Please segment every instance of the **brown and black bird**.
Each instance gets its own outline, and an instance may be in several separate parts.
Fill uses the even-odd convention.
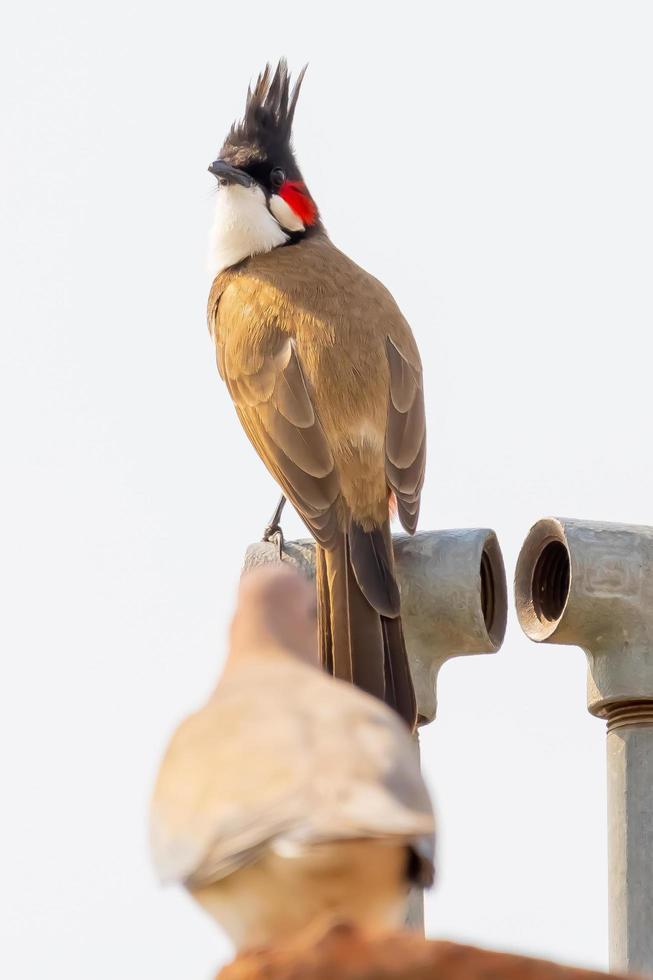
[[[219,182],[209,261],[214,278],[208,302],[209,327],[216,344],[218,366],[249,439],[316,540],[319,650],[324,668],[392,705],[412,728],[416,721],[416,706],[400,619],[400,597],[395,574],[389,512],[395,505],[403,527],[411,534],[416,528],[426,455],[425,417],[420,357],[410,328],[387,289],[332,245],[296,161],[291,143],[291,128],[304,71],[292,86],[283,60],[273,72],[268,65],[247,95],[244,118],[233,126],[210,169]]]

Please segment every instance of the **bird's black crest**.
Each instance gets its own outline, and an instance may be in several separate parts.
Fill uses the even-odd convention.
[[[293,86],[285,59],[281,59],[274,72],[269,64],[259,76],[254,87],[248,89],[244,118],[232,126],[219,156],[237,167],[245,167],[249,164],[268,161],[274,166],[283,166],[289,175],[298,169],[292,153],[291,140],[292,123],[306,66],[302,69]]]

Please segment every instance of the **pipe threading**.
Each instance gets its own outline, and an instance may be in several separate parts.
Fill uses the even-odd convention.
[[[486,628],[489,634],[494,624],[496,602],[495,601],[495,586],[493,572],[490,558],[485,548],[482,553],[480,566],[481,598],[481,608]]]
[[[561,541],[550,541],[543,549],[538,558],[533,573],[531,590],[534,611],[540,622],[556,622],[563,612],[570,588],[570,563],[568,551]]]
[[[606,710],[608,733],[626,727],[638,727],[653,726],[653,700],[634,700],[629,702],[623,702],[611,705]]]

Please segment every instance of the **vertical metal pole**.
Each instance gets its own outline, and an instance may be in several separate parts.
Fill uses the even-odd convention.
[[[610,969],[616,972],[653,973],[653,704],[622,707],[609,718],[607,740],[608,806],[609,929]]]
[[[424,937],[425,931],[424,902],[424,889],[414,885],[410,890],[406,912],[405,924],[407,928],[417,932]],[[415,752],[421,765],[420,741],[419,730],[417,730],[414,735]]]

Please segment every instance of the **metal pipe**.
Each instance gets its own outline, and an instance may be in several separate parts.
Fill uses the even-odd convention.
[[[588,660],[587,710],[607,722],[608,851],[609,879],[609,934],[611,970],[653,974],[653,528],[549,518],[537,522],[527,536],[518,559],[515,578],[516,611],[524,632],[534,641],[581,646]]]
[[[414,536],[398,535],[393,538],[398,581],[400,585],[403,627],[417,701],[420,725],[432,722],[437,712],[437,679],[440,668],[449,659],[466,655],[497,652],[503,641],[506,626],[507,606],[505,571],[501,552],[495,533],[486,529],[465,529],[418,533]],[[310,577],[314,577],[314,543],[308,540],[284,542],[283,559],[294,564]],[[245,568],[280,560],[278,546],[271,542],[260,542],[249,547],[245,559]]]

